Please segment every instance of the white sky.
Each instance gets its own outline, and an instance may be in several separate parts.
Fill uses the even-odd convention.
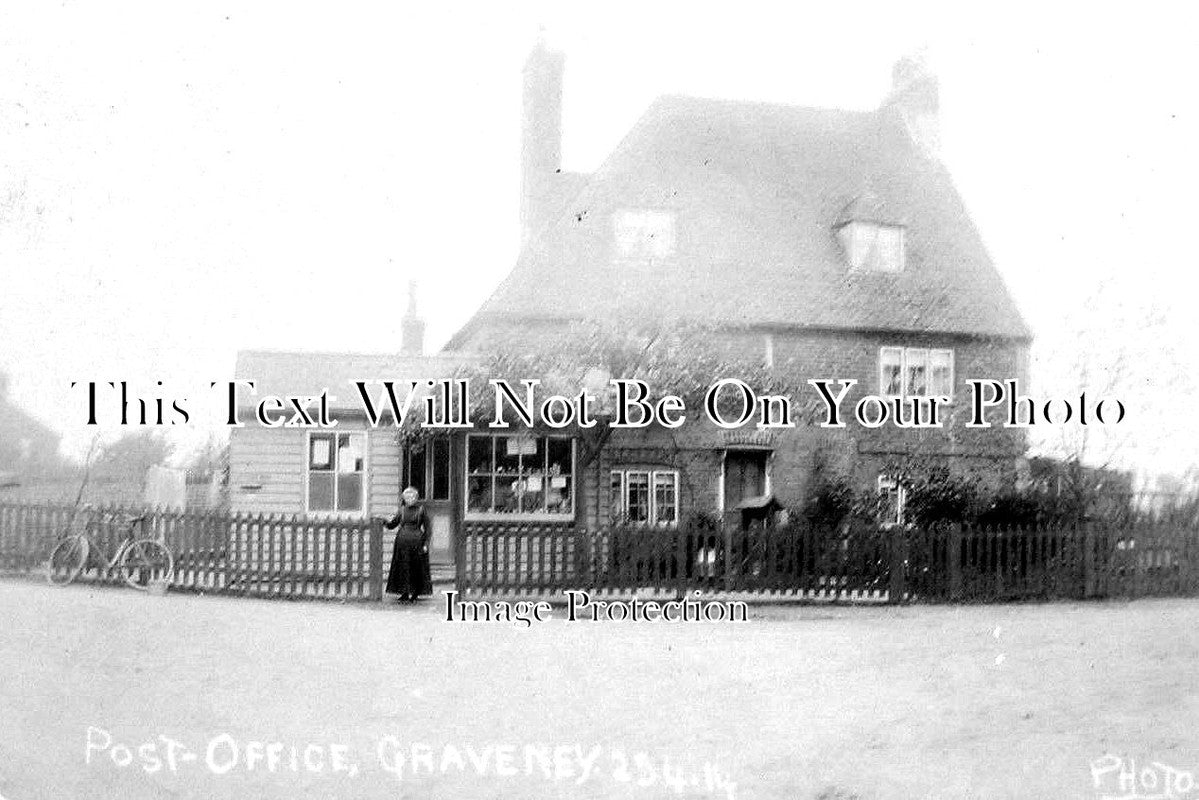
[[[1173,470],[1199,461],[1199,423],[1179,419],[1197,388],[1196,251],[1189,247],[1199,174],[1198,24],[1187,4],[1109,8],[1097,5],[993,4],[991,13],[908,3],[735,4],[663,3],[245,4],[199,3],[67,3],[7,2],[0,10],[0,355],[17,400],[62,431],[73,453],[86,438],[84,397],[67,389],[70,380],[166,381],[169,394],[193,395],[209,381],[229,378],[237,348],[385,350],[397,347],[406,283],[418,277],[432,346],[440,346],[507,273],[517,249],[520,66],[541,25],[567,56],[564,159],[567,169],[590,170],[602,160],[654,96],[665,92],[863,109],[876,106],[887,90],[895,58],[922,47],[941,77],[943,154],[1007,282],[1038,337],[1036,381],[1044,388],[1063,381],[1058,364],[1085,352],[1123,349],[1135,356],[1120,391],[1130,407],[1131,461]]]

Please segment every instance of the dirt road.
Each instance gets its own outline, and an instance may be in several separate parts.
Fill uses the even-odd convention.
[[[1016,606],[877,608],[754,607],[748,624],[569,624],[558,619],[532,626],[445,622],[443,604],[396,608],[182,596],[152,597],[121,589],[54,588],[31,582],[0,581],[0,795],[9,800],[67,800],[71,798],[592,798],[1090,798],[1119,794],[1117,757],[1134,758],[1137,777],[1148,768],[1177,791],[1199,767],[1199,602],[1182,600]]]

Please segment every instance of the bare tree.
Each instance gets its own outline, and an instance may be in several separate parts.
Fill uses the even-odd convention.
[[[1109,286],[1100,285],[1072,315],[1070,342],[1039,342],[1034,368],[1034,397],[1067,399],[1074,408],[1071,420],[1049,425],[1039,423],[1031,432],[1032,453],[1043,458],[1041,482],[1050,480],[1069,517],[1081,518],[1104,511],[1114,513],[1118,504],[1126,509],[1131,500],[1133,471],[1160,458],[1164,432],[1159,429],[1162,420],[1181,421],[1169,406],[1169,397],[1188,391],[1191,374],[1172,345],[1161,310],[1131,305],[1119,298]],[[1107,424],[1100,424],[1092,412],[1096,404],[1104,398]],[[1116,400],[1124,403],[1125,419],[1114,422]],[[1131,330],[1138,330],[1137,346],[1130,343],[1126,335]],[[1084,392],[1088,413],[1083,424]],[[1156,347],[1145,348],[1143,342],[1156,342]]]

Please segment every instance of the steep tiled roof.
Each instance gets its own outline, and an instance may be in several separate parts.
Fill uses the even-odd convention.
[[[853,198],[839,213],[834,223],[834,228],[852,221],[870,222],[896,225],[905,223],[902,215],[888,208],[876,194],[868,189]]]
[[[860,112],[666,96],[656,101],[559,216],[526,247],[513,270],[449,346],[460,346],[474,326],[489,319],[584,318],[637,314],[704,319],[718,324],[934,332],[1018,338],[1030,336],[944,166],[915,147],[895,110]],[[901,273],[850,272],[834,228],[856,201],[906,227],[907,268]],[[658,209],[676,212],[676,254],[659,263],[623,262],[613,253],[613,214],[622,209]]]

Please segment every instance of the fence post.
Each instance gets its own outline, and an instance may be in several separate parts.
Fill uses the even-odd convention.
[[[468,545],[466,524],[461,519],[461,514],[457,515],[458,521],[453,533],[454,541],[455,588],[461,595],[465,595],[467,590],[467,559]]]
[[[383,546],[383,521],[378,519],[371,519],[369,534],[369,599],[378,601],[383,599]]]
[[[1186,579],[1184,586],[1184,592],[1186,596],[1191,596],[1195,591],[1199,574],[1199,530],[1191,528],[1184,532],[1184,567]]]
[[[1181,545],[1179,556],[1179,571],[1181,584],[1179,588],[1179,593],[1184,596],[1190,596],[1193,590],[1195,582],[1195,565],[1194,561],[1195,555],[1194,539],[1195,531],[1184,528],[1179,534]]]
[[[1083,598],[1091,598],[1097,594],[1096,577],[1096,561],[1095,534],[1093,525],[1087,523],[1083,532]]]
[[[894,604],[903,602],[905,591],[905,572],[907,533],[903,528],[896,528],[890,537],[890,555],[891,559],[890,578],[888,592],[888,603]]]
[[[581,560],[577,564],[575,576],[575,585],[579,588],[596,588],[601,572],[601,566],[598,561],[607,550],[601,546],[604,541],[601,529],[581,529],[572,527],[576,550]]]
[[[962,566],[961,561],[962,551],[962,529],[960,524],[952,524],[948,530],[946,557],[948,569],[948,588],[950,601],[957,602],[962,599]]]
[[[732,528],[726,521],[722,526],[724,566],[724,591],[729,593],[733,588],[735,563],[733,551],[733,533]]]

